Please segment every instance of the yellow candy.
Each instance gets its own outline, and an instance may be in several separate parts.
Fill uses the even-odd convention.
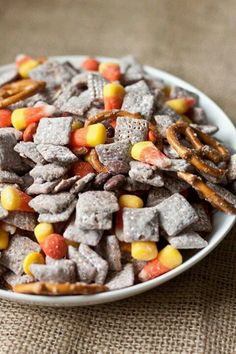
[[[123,86],[120,84],[116,82],[112,83],[110,83],[105,85],[103,91],[104,98],[105,97],[121,97],[123,98],[125,94],[125,90]]]
[[[77,130],[75,129],[79,129],[83,127],[83,123],[79,121],[74,121],[72,124],[72,131]]]
[[[26,125],[25,112],[27,108],[20,108],[18,109],[17,109],[12,112],[11,119],[13,127],[18,130],[22,130],[26,128]]]
[[[65,240],[68,246],[72,246],[76,248],[78,248],[80,244],[80,243],[66,239]]]
[[[128,208],[142,208],[144,204],[142,199],[140,197],[133,195],[127,194],[123,194],[125,195],[121,195],[119,199],[119,204],[121,208],[127,207]]]
[[[175,248],[169,245],[168,245],[159,252],[159,260],[161,264],[170,269],[173,269],[181,264],[182,264],[182,256],[179,251]]]
[[[179,114],[183,114],[191,107],[192,107],[195,102],[195,100],[191,97],[182,97],[184,98],[179,98],[173,99],[166,101],[166,104],[171,108],[177,112]]]
[[[35,227],[34,232],[35,236],[39,244],[43,243],[46,237],[49,235],[54,233],[54,229],[52,224],[48,223],[40,223]]]
[[[94,147],[100,144],[104,144],[106,140],[106,129],[104,125],[100,123],[96,123],[98,124],[95,124],[88,126],[87,130],[86,139],[88,145],[92,147]]]
[[[20,197],[16,190],[16,188],[12,186],[8,186],[4,188],[1,193],[1,203],[4,209],[11,211],[17,210],[19,207],[21,203]]]
[[[33,264],[44,264],[45,262],[44,258],[42,254],[37,252],[32,252],[28,254],[23,261],[23,267],[24,273],[26,273],[28,275],[32,275],[31,271],[30,270],[30,266]]]
[[[0,229],[0,250],[4,250],[7,249],[9,242],[9,233],[4,230],[1,227]]]
[[[143,142],[139,142],[135,144],[134,144],[131,150],[131,155],[133,159],[138,160],[139,160],[142,153],[145,148],[148,148],[155,147],[153,143],[150,141],[141,141]]]
[[[157,257],[158,252],[157,247],[155,242],[149,241],[133,241],[131,244],[131,253],[132,257],[138,260],[147,261],[149,261]]]
[[[37,60],[31,59],[29,59],[27,60],[23,63],[20,65],[18,70],[22,78],[27,78],[30,76],[28,75],[30,70],[31,70],[39,65],[39,62]]]

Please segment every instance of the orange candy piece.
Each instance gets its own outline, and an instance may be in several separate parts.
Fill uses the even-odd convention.
[[[30,124],[26,127],[26,128],[23,133],[23,141],[26,142],[33,141],[33,137],[36,132],[38,124],[34,122]]]
[[[21,130],[25,129],[29,124],[38,122],[41,118],[45,117],[49,117],[53,115],[56,109],[54,106],[50,105],[42,105],[44,106],[34,107],[20,108],[13,111],[12,114],[11,118],[12,124],[16,129]]]
[[[105,110],[120,109],[122,105],[123,99],[125,94],[125,90],[123,86],[116,82],[114,82],[105,85],[103,91],[104,100]]]
[[[9,127],[13,126],[12,125],[11,120],[11,116],[12,112],[8,109],[0,109],[0,128]]]
[[[55,259],[59,259],[64,258],[67,252],[68,246],[65,239],[60,235],[55,233],[47,236],[44,241],[41,245],[41,247],[43,251],[47,256],[52,258]]]
[[[34,212],[34,210],[28,205],[29,203],[32,199],[33,198],[13,186],[7,186],[2,190],[1,195],[1,203],[3,207],[7,210],[11,211]]]
[[[97,59],[93,58],[89,58],[91,57],[87,58],[81,63],[81,67],[86,70],[91,71],[98,71],[99,65],[99,61]]]
[[[102,76],[106,79],[110,81],[119,81],[121,78],[121,73],[119,64],[113,63],[101,63],[99,66],[99,71]]]

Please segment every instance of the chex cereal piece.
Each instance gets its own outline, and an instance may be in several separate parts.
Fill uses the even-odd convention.
[[[169,145],[164,145],[163,150],[164,154],[168,157],[172,159],[176,159],[180,157],[179,156],[177,152]]]
[[[132,113],[140,113],[145,119],[150,120],[154,107],[154,98],[155,97],[150,94],[141,94],[130,92],[125,95],[121,109]]]
[[[228,167],[227,173],[227,177],[229,181],[232,181],[236,179],[236,154],[232,154],[234,155],[231,155]]]
[[[218,126],[212,125],[207,125],[203,124],[205,125],[194,124],[190,124],[190,126],[201,131],[206,134],[211,135],[215,133],[219,130]]]
[[[156,122],[157,128],[157,129],[162,136],[166,138],[166,132],[167,128],[176,122],[176,119],[170,116],[166,115],[155,115],[154,118]]]
[[[157,187],[161,187],[164,186],[164,182],[161,174],[160,171],[157,171],[156,168],[150,165],[137,161],[131,161],[130,164],[131,170],[130,168],[129,174],[130,178],[136,181],[143,183],[149,184]]]
[[[78,208],[76,214],[76,219],[75,223],[81,228],[85,230],[108,230],[112,228],[112,215],[109,211],[109,213],[101,212],[96,212],[78,211]]]
[[[24,166],[20,156],[19,156],[17,152],[14,151],[14,148],[17,143],[17,141],[14,133],[6,131],[1,131],[4,129],[0,129],[0,169],[5,170],[12,170],[17,173],[17,172],[21,172],[24,170]]]
[[[164,184],[165,188],[167,188],[172,193],[179,193],[189,188],[189,185],[184,181],[179,179],[175,176],[168,175],[165,175],[164,180]]]
[[[139,65],[133,65],[128,67],[123,75],[122,79],[122,83],[123,83],[126,85],[134,83],[139,81],[143,79],[144,78],[144,74],[142,69],[141,69]]]
[[[14,135],[16,140],[19,141],[21,140],[23,135],[22,132],[12,127],[8,127],[4,128],[1,128],[0,133],[3,134],[12,134]]]
[[[55,101],[54,103],[55,107],[61,110],[61,109],[66,102],[72,97],[75,96],[80,96],[78,95],[82,92],[81,91],[77,86],[72,84],[68,84],[66,87],[62,88],[59,95]]]
[[[4,222],[11,225],[15,226],[20,229],[28,231],[33,231],[37,224],[36,216],[32,213],[27,212],[23,212],[11,211],[13,212],[9,212],[7,216],[4,218]]]
[[[53,195],[48,194],[40,195],[39,195],[32,199],[29,204],[36,212],[41,213],[59,213],[66,209],[74,200],[76,198],[71,194],[67,192],[63,192]]]
[[[125,87],[125,91],[128,92],[135,92],[141,94],[150,94],[150,90],[147,84],[144,80],[142,80],[138,81],[138,82],[131,85]]]
[[[151,207],[156,205],[160,203],[164,200],[171,196],[171,192],[168,189],[164,188],[151,188],[148,194],[146,205],[147,207]]]
[[[168,116],[174,120],[175,122],[183,118],[182,117],[182,116],[177,113],[171,108],[167,106],[162,107],[158,112],[158,115],[161,115]]]
[[[139,273],[143,268],[146,264],[148,262],[139,260],[133,259],[132,260],[132,261],[134,273],[135,276],[139,274]]]
[[[18,74],[18,70],[17,72],[16,68],[12,68],[5,71],[0,74],[0,87],[4,85],[9,83],[9,82],[13,81],[17,78]]]
[[[29,186],[33,184],[34,182],[34,180],[32,176],[31,177],[29,173],[26,173],[26,174],[22,176],[22,181],[23,181],[21,185],[22,190],[25,192]]]
[[[66,103],[62,105],[61,110],[66,112],[78,115],[84,115],[89,108],[91,107],[93,100],[90,94],[89,90],[85,90],[87,91],[83,91],[79,96],[74,96],[69,99]]]
[[[208,242],[202,238],[199,234],[193,231],[187,231],[189,232],[184,232],[175,236],[171,237],[169,236],[165,237],[167,241],[168,241],[170,245],[178,249],[200,249],[206,247],[208,244]]]
[[[122,73],[126,73],[125,72],[128,68],[132,66],[135,67],[139,68],[140,73],[142,71],[143,73],[143,68],[142,64],[138,61],[136,57],[130,54],[125,56],[124,56],[120,58],[119,62],[121,70]]]
[[[187,227],[193,223],[198,221],[198,216],[194,209],[184,197],[178,193],[174,194],[157,205],[156,207],[159,212],[159,217],[160,225],[169,236],[175,236]]]
[[[22,177],[18,176],[17,174],[13,172],[0,170],[0,183],[4,183],[15,184],[22,185],[24,183]]]
[[[29,75],[31,79],[36,80],[41,80],[46,82],[48,87],[55,87],[62,84],[64,82],[69,82],[73,76],[71,72],[67,67],[53,59],[50,59],[43,64],[38,66],[29,72]]]
[[[105,165],[112,161],[122,161],[126,162],[130,161],[130,144],[129,140],[122,140],[124,141],[119,141],[114,143],[108,144],[100,144],[95,147],[98,157],[101,163]]]
[[[37,166],[37,165],[28,173],[35,179],[40,179],[43,181],[50,181],[57,180],[65,175],[68,169],[66,166],[61,166],[57,164],[53,163],[49,164],[48,164],[41,166]]]
[[[15,235],[11,237],[10,243],[8,248],[2,252],[0,259],[0,263],[9,269],[13,272],[18,275],[21,275],[23,272],[23,261],[26,256],[31,252],[40,252],[40,246],[35,242],[34,242],[27,237],[21,236],[17,234],[15,234]]]
[[[236,206],[236,196],[228,190],[225,188],[219,185],[214,184],[210,182],[206,182],[207,186],[208,186],[214,190],[228,202],[233,205]]]
[[[77,225],[75,223],[75,217],[73,217],[70,222],[67,226],[63,234],[64,237],[69,240],[77,242],[86,244],[90,246],[95,246],[100,242],[103,232],[102,230],[86,230],[82,229]]]
[[[107,275],[108,269],[108,263],[87,245],[81,244],[79,247],[79,254],[80,254],[86,259],[96,268],[97,272],[95,279],[95,282],[98,284],[104,284]]]
[[[124,241],[126,242],[139,241],[137,240],[144,241],[159,241],[159,230],[158,213],[157,209],[153,208],[123,208],[123,225]]]
[[[191,97],[195,99],[196,103],[197,106],[199,102],[199,96],[195,93],[191,91],[190,91],[178,86],[173,86],[171,89],[170,94],[170,98],[172,99],[186,97]]]
[[[19,153],[22,157],[28,158],[38,164],[43,164],[45,163],[45,159],[43,157],[37,149],[37,145],[32,142],[19,142],[19,143],[15,145],[14,150]]]
[[[76,280],[76,271],[75,264],[73,261],[69,260],[61,260],[60,262],[56,262],[53,264],[49,264],[45,265],[41,264],[33,264],[30,266],[30,270],[34,277],[36,279],[40,281],[48,281],[62,283],[68,282],[73,284]]]
[[[38,146],[37,144],[37,149],[39,152],[47,162],[55,162],[60,164],[64,164],[66,165],[74,162],[78,160],[78,159],[70,150],[70,149],[64,146],[60,146],[47,144],[39,144]]]
[[[115,274],[114,277],[105,284],[109,289],[110,290],[115,290],[124,288],[132,286],[134,283],[134,274],[133,265],[130,263],[129,263],[124,266],[124,267],[120,272]]]
[[[122,269],[121,260],[121,253],[118,240],[115,235],[111,235],[104,237],[103,241],[104,257],[107,261],[109,266],[109,269],[113,271],[119,271]]]
[[[203,109],[199,107],[193,107],[190,112],[190,118],[194,123],[199,124],[206,124],[207,122],[207,117],[205,112],[204,109]]]
[[[73,176],[73,177],[60,180],[55,186],[55,188],[53,190],[54,193],[60,193],[58,192],[68,191],[77,181],[80,177],[78,176]]]
[[[119,206],[117,200],[117,199],[114,193],[105,191],[87,191],[89,192],[82,193],[79,195],[79,199],[77,203],[77,207],[78,211],[83,210],[84,212],[111,213],[115,212],[119,210]]]
[[[2,207],[1,202],[0,204],[0,220],[1,220],[7,217],[9,213],[7,210]]]
[[[124,190],[132,192],[140,190],[145,191],[150,189],[150,185],[146,184],[147,183],[142,183],[134,180],[129,177],[127,177],[126,180],[126,182],[122,187]]]
[[[42,282],[34,282],[36,283],[24,284],[20,284],[16,285],[13,289],[14,292],[29,294],[44,295],[49,295],[53,296],[60,295],[83,295],[94,294],[107,291],[109,289],[105,286],[100,284],[87,284],[82,282],[70,283],[64,283]]]
[[[67,208],[62,211],[61,212],[52,214],[53,213],[41,213],[39,216],[38,220],[39,222],[54,223],[58,223],[66,221],[69,219],[75,208],[76,204],[76,200],[75,200],[71,202],[71,203]]]
[[[192,171],[193,169],[192,165],[189,164],[186,160],[177,158],[179,159],[171,159],[171,165],[167,167],[162,168],[162,170],[177,172],[179,171],[184,172],[188,171]]]
[[[59,180],[52,181],[41,183],[37,183],[37,180],[26,189],[26,193],[30,195],[47,194],[55,190],[53,189],[60,183]]]
[[[36,133],[34,136],[34,142],[37,144],[45,144],[62,145],[66,145],[70,142],[69,141],[73,119],[72,117],[59,117],[55,118],[44,118],[40,120]]]
[[[114,140],[117,141],[121,141],[128,140],[133,144],[138,143],[136,142],[144,141],[147,139],[148,127],[148,123],[146,120],[142,119],[133,119],[122,117],[118,117],[116,122],[117,122],[115,129],[115,133]]]
[[[21,275],[17,275],[12,272],[8,272],[3,276],[4,282],[6,286],[9,290],[12,290],[15,285],[20,284],[26,284],[34,282],[35,280],[33,276],[25,275],[27,274]]]
[[[72,187],[71,186],[70,193],[75,194],[77,194],[83,191],[88,185],[89,187],[90,182],[95,178],[96,174],[94,173],[90,173],[76,181]]]
[[[12,225],[5,223],[2,221],[1,224],[2,229],[9,233],[11,235],[15,234],[16,230],[16,227]]]
[[[199,218],[197,223],[192,224],[188,229],[188,230],[192,230],[198,232],[204,232],[208,233],[212,231],[212,224],[211,219],[209,214],[206,210],[206,208],[203,203],[193,203],[192,206],[196,212]]]
[[[89,73],[88,76],[88,89],[92,99],[95,100],[102,100],[103,98],[103,89],[106,83],[106,81],[100,74],[96,73]]]
[[[95,279],[97,272],[96,268],[85,258],[79,253],[77,249],[69,245],[68,250],[68,258],[74,261],[76,265],[77,269],[77,274],[79,281],[87,283],[91,283]]]

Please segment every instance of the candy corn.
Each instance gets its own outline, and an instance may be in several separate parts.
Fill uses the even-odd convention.
[[[13,111],[11,118],[12,124],[16,129],[21,130],[25,129],[29,124],[38,122],[41,118],[45,117],[49,117],[53,115],[55,111],[56,110],[54,106],[50,105],[43,105],[45,106],[34,107],[20,108]]]
[[[175,248],[169,245],[168,245],[160,251],[157,257],[147,263],[139,274],[138,276],[140,281],[143,282],[157,277],[175,268],[181,264],[182,264],[182,256],[179,251]]]
[[[179,114],[183,114],[185,113],[192,107],[196,104],[196,100],[192,97],[184,97],[180,98],[172,99],[165,102],[171,108],[177,112]]]
[[[125,94],[125,90],[122,85],[119,85],[121,84],[114,82],[116,83],[110,83],[104,86],[103,93],[104,100],[105,110],[120,109],[122,105],[123,99]]]
[[[25,274],[32,276],[32,274],[30,270],[30,266],[33,264],[44,264],[45,262],[44,258],[42,254],[38,252],[31,252],[24,258],[23,263],[23,269]]]
[[[34,212],[34,211],[28,204],[31,200],[32,199],[30,196],[14,187],[15,186],[7,186],[2,190],[1,195],[1,203],[3,207],[4,208],[9,211],[17,211]]]
[[[106,79],[110,81],[119,81],[121,77],[121,73],[119,64],[113,63],[101,63],[99,66],[99,73]]]
[[[35,227],[34,232],[35,236],[39,244],[41,244],[45,240],[47,236],[54,233],[54,229],[52,224],[48,223],[40,223]]]
[[[128,208],[142,208],[144,204],[142,199],[137,196],[133,195],[125,194],[121,196],[120,195],[119,201],[120,211],[119,209],[117,213],[116,211],[115,224],[115,233],[119,240],[123,240],[123,217],[122,219],[123,212],[123,208],[127,207]]]
[[[11,114],[12,114],[10,110],[8,109],[0,109],[0,128],[9,127],[13,126],[12,125],[11,120]]]
[[[153,259],[157,257],[158,252],[157,247],[155,242],[147,241],[133,241],[131,244],[131,253],[132,257],[138,260],[147,261],[153,260]]]
[[[98,71],[99,65],[99,61],[98,63],[97,59],[93,58],[87,58],[81,63],[81,67],[86,70],[91,71]]]
[[[77,129],[71,133],[70,144],[73,147],[85,146],[86,147],[95,147],[95,146],[100,144],[104,144],[106,140],[106,129],[104,125],[100,123],[96,123],[98,124],[88,125],[90,126],[78,129]]]
[[[160,168],[164,168],[170,166],[171,164],[171,160],[164,154],[150,141],[145,141],[134,144],[131,150],[131,155],[133,159],[156,166]]]
[[[28,74],[30,70],[31,70],[39,65],[40,65],[40,61],[34,59],[27,55],[23,54],[19,54],[16,58],[16,65],[18,69],[20,75],[24,78],[28,78],[29,76]]]
[[[2,250],[7,249],[9,242],[9,233],[2,228],[0,228],[0,250]]]

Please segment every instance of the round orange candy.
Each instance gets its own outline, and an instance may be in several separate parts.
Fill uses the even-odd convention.
[[[45,238],[44,242],[41,245],[41,247],[44,253],[48,256],[54,259],[59,259],[64,258],[67,252],[68,246],[65,239],[61,235],[54,233],[55,234],[51,234]]]
[[[12,112],[8,109],[0,109],[0,128],[9,127],[13,126],[12,125],[11,120],[11,114]]]
[[[94,58],[87,58],[81,63],[81,67],[86,70],[93,71],[97,71],[99,66],[99,62]]]

